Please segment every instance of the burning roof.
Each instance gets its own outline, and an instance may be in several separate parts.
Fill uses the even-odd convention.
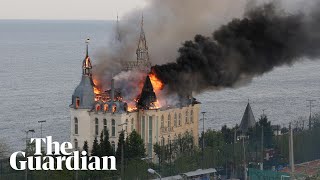
[[[154,108],[156,107],[155,103],[157,100],[156,95],[154,91],[153,86],[150,79],[149,75],[147,75],[146,78],[145,82],[138,101],[137,103],[137,107],[140,109],[147,109]]]

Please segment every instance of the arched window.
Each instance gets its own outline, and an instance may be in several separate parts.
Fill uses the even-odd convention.
[[[131,131],[135,130],[134,129],[134,118],[132,118],[131,121]]]
[[[99,135],[99,123],[98,120],[99,122],[98,118],[95,118],[95,134],[96,136]]]
[[[76,134],[77,136],[78,132],[78,120],[75,116],[74,121],[74,134]]]
[[[161,143],[163,147],[165,145],[165,141],[164,137],[162,137],[162,140]]]
[[[193,123],[193,110],[191,110],[190,113],[190,122]]]
[[[171,115],[169,113],[168,118],[168,128],[172,127],[171,126]]]
[[[162,114],[161,119],[161,128],[165,127],[164,126],[164,116]]]
[[[116,120],[112,119],[112,136],[115,136],[115,121]]]
[[[181,113],[179,113],[178,125],[181,126],[181,117],[182,117]]]
[[[108,105],[109,104],[104,104],[104,112],[107,112],[109,110]]]
[[[99,104],[95,104],[97,105],[95,107],[96,111],[100,111],[101,107]]]
[[[103,119],[103,129],[105,133],[107,130],[107,120],[105,119]]]
[[[185,123],[188,124],[188,109],[185,113]]]
[[[114,104],[112,106],[112,111],[114,114],[117,110],[117,106],[118,105]]]
[[[78,148],[78,143],[77,139],[74,139],[74,144],[75,150],[78,150],[79,146]]]
[[[75,102],[76,108],[79,108],[80,104],[80,100],[79,97],[76,97],[76,104]]]
[[[177,127],[177,114],[175,112],[174,119],[174,127]]]

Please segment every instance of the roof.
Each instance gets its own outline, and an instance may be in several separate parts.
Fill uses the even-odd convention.
[[[239,127],[242,132],[247,132],[249,128],[254,127],[256,123],[251,107],[249,102],[248,102],[247,106],[243,115],[240,125],[240,127]]]
[[[91,77],[84,75],[83,75],[80,83],[75,90],[72,96],[72,104],[74,108],[76,104],[76,98],[79,98],[80,102],[79,108],[82,109],[91,109],[93,105],[94,101],[94,96],[95,98],[93,87],[93,83]]]
[[[183,179],[181,175],[175,175],[177,176],[173,176],[161,178],[161,180],[178,180]],[[159,178],[155,179],[158,180],[159,180]]]
[[[316,160],[314,160],[309,162],[305,162],[300,164],[295,164],[295,173],[298,174],[302,175],[315,176],[319,172],[320,166],[320,159]],[[290,167],[286,167],[280,172],[284,172],[289,173],[291,172],[291,168]]]
[[[184,175],[188,177],[199,176],[199,175],[210,174],[217,172],[216,169],[212,168],[208,168],[210,169],[203,169],[205,170],[199,169],[195,171],[188,172],[183,174]]]

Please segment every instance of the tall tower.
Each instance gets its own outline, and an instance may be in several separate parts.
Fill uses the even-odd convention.
[[[149,58],[148,52],[148,48],[146,40],[145,33],[143,28],[144,22],[144,17],[142,14],[141,26],[140,35],[137,50],[136,49],[137,61],[139,67],[143,66],[148,69],[149,69],[150,72],[151,64]]]
[[[95,98],[93,86],[94,88],[94,86],[92,78],[92,66],[90,58],[88,54],[88,47],[89,39],[87,39],[86,42],[86,54],[85,58],[82,63],[82,76],[80,84],[77,87],[74,92],[72,96],[72,104],[69,106],[75,109],[90,109],[93,107],[94,101],[94,96]]]
[[[121,42],[121,36],[119,22],[119,18],[117,13],[117,16],[116,29],[116,40],[119,42]]]

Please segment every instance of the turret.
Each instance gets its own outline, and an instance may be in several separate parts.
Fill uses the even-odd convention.
[[[89,39],[87,39],[86,42],[86,55],[84,61],[83,59],[82,68],[82,76],[80,84],[77,86],[72,96],[72,104],[69,106],[78,109],[92,109],[94,102],[94,100],[95,96],[93,87],[94,87],[93,81],[92,78],[92,66],[90,58],[88,54],[88,47]]]
[[[143,28],[144,22],[144,18],[142,14],[141,27],[139,41],[138,43],[138,47],[136,51],[137,59],[138,63],[140,61],[146,62],[149,62],[148,48],[146,40],[145,33]]]
[[[141,93],[139,99],[137,103],[137,107],[140,109],[147,109],[154,108],[155,106],[154,104],[157,100],[155,92],[154,92],[152,84],[149,76],[147,76]]]

